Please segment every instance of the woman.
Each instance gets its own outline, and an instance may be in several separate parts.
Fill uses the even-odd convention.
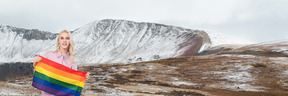
[[[72,69],[77,70],[77,66],[74,61],[73,54],[74,56],[74,43],[70,32],[66,30],[64,30],[60,32],[58,37],[57,40],[57,47],[55,51],[49,51],[45,53],[43,57],[47,58],[58,63],[68,67]],[[33,66],[35,69],[35,65],[36,63],[41,61],[43,59],[39,57],[35,57],[33,62]],[[52,94],[42,91],[41,91],[43,96],[48,96],[52,95]],[[88,79],[90,74],[89,71],[86,75],[87,80]]]

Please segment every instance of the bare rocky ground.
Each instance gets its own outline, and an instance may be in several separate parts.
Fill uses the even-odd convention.
[[[136,96],[146,95],[159,96],[157,95],[178,96],[258,96],[288,96],[288,42],[278,42],[273,44],[243,45],[240,47],[222,46],[218,46],[204,52],[196,56],[190,56],[178,58],[172,58],[161,60],[127,64],[98,64],[79,67],[79,70],[91,72],[91,78],[85,83],[85,87],[82,92],[82,96],[101,96],[120,95],[124,96],[131,95],[138,95]],[[32,76],[27,76],[0,82],[0,95],[40,95],[40,91],[31,86]]]

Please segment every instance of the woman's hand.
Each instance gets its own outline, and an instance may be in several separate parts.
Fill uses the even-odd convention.
[[[86,80],[88,80],[90,75],[90,72],[87,72],[86,76]]]
[[[43,59],[41,57],[37,56],[38,57],[34,57],[33,66],[34,69],[35,67],[37,62],[39,62]]]

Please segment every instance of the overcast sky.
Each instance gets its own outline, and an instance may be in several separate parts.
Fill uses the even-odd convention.
[[[53,32],[58,32],[64,29],[70,30],[74,30],[92,21],[104,19],[123,19],[138,22],[149,22],[180,26],[185,28],[205,30],[226,34],[257,43],[262,42],[280,40],[288,40],[288,0],[0,0],[0,24],[9,25],[22,28],[32,29],[36,29]]]

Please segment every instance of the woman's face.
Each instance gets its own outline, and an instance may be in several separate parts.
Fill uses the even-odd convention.
[[[69,47],[70,42],[70,38],[68,33],[64,32],[65,33],[61,33],[59,36],[59,38],[58,42],[60,46],[60,48],[64,49],[68,49]]]

